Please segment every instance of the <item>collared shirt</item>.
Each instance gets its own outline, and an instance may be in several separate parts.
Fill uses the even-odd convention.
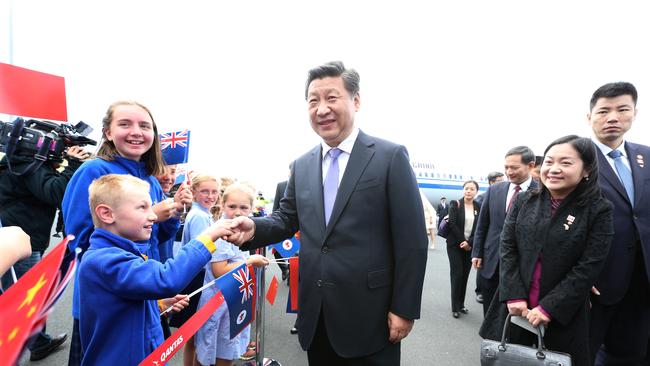
[[[614,150],[606,145],[605,145],[595,138],[592,138],[592,140],[601,151],[607,160],[613,170],[620,180],[622,178],[617,174],[619,174],[615,166],[615,159],[611,158],[608,154]],[[626,151],[624,147],[625,145],[625,140],[615,149],[621,152],[624,159],[622,159],[625,166],[631,171],[630,163],[629,158]]]
[[[347,138],[342,141],[336,148],[340,149],[343,152],[338,156],[339,176],[339,186],[345,171],[350,155],[359,133],[359,129],[355,127]],[[322,180],[324,181],[330,166],[332,160],[328,153],[332,148],[323,141],[321,142],[322,150]]]
[[[506,211],[507,211],[509,203],[514,194],[515,186],[516,188],[517,184],[510,182],[506,199]],[[521,188],[520,193],[527,191],[532,181],[532,176],[528,176],[530,177],[525,181],[523,183],[519,184],[520,188]]]

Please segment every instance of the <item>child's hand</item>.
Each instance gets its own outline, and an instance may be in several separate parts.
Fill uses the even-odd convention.
[[[214,223],[209,227],[202,232],[201,235],[206,235],[211,238],[212,241],[215,241],[220,238],[228,241],[228,237],[234,233],[229,227],[231,225],[230,222],[232,220],[223,220],[223,219]]]
[[[162,222],[167,220],[176,215],[176,210],[175,205],[172,201],[164,200],[152,206],[152,208],[157,217],[156,222]]]
[[[189,305],[189,300],[186,295],[179,294],[171,298],[161,299],[160,301],[164,309],[161,310],[165,310],[173,305],[172,312],[179,312]]]
[[[247,264],[253,265],[255,267],[263,267],[268,265],[269,263],[268,259],[261,255],[255,254],[250,256],[247,260]]]
[[[189,207],[191,207],[193,199],[193,195],[191,191],[188,187],[186,182],[183,182],[177,191],[174,196],[174,201],[177,212],[183,212],[185,207],[185,210],[189,210]]]

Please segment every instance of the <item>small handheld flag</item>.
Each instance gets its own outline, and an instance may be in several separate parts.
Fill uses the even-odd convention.
[[[272,248],[276,250],[283,258],[287,258],[292,256],[299,251],[300,247],[300,241],[296,236],[290,238],[278,243],[272,245]]]
[[[223,295],[228,307],[230,322],[230,339],[234,338],[250,324],[254,318],[253,304],[255,300],[256,292],[256,287],[254,271],[252,267],[243,264],[238,267],[230,271],[217,279],[217,285]]]
[[[190,132],[189,130],[177,131],[179,132],[164,133],[160,134],[160,140],[163,159],[167,165],[183,164],[188,162],[189,152]]]

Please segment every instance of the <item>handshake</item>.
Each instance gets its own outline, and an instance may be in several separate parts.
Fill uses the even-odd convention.
[[[250,218],[243,216],[232,219],[220,219],[202,232],[201,235],[207,235],[213,242],[220,238],[238,246],[250,240],[255,235],[255,224]]]

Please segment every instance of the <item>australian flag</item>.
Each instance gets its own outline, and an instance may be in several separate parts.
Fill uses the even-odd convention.
[[[234,338],[251,323],[254,318],[254,304],[256,293],[256,285],[253,267],[243,264],[238,267],[230,271],[217,279],[216,284],[224,297],[228,307],[230,323],[230,339]]]
[[[179,164],[183,164],[188,162],[190,135],[190,130],[177,131],[179,132],[164,133],[160,134],[160,140],[163,158],[167,165]]]
[[[282,258],[288,258],[294,255],[300,248],[300,240],[294,236],[294,237],[272,245],[273,248],[280,254]]]

